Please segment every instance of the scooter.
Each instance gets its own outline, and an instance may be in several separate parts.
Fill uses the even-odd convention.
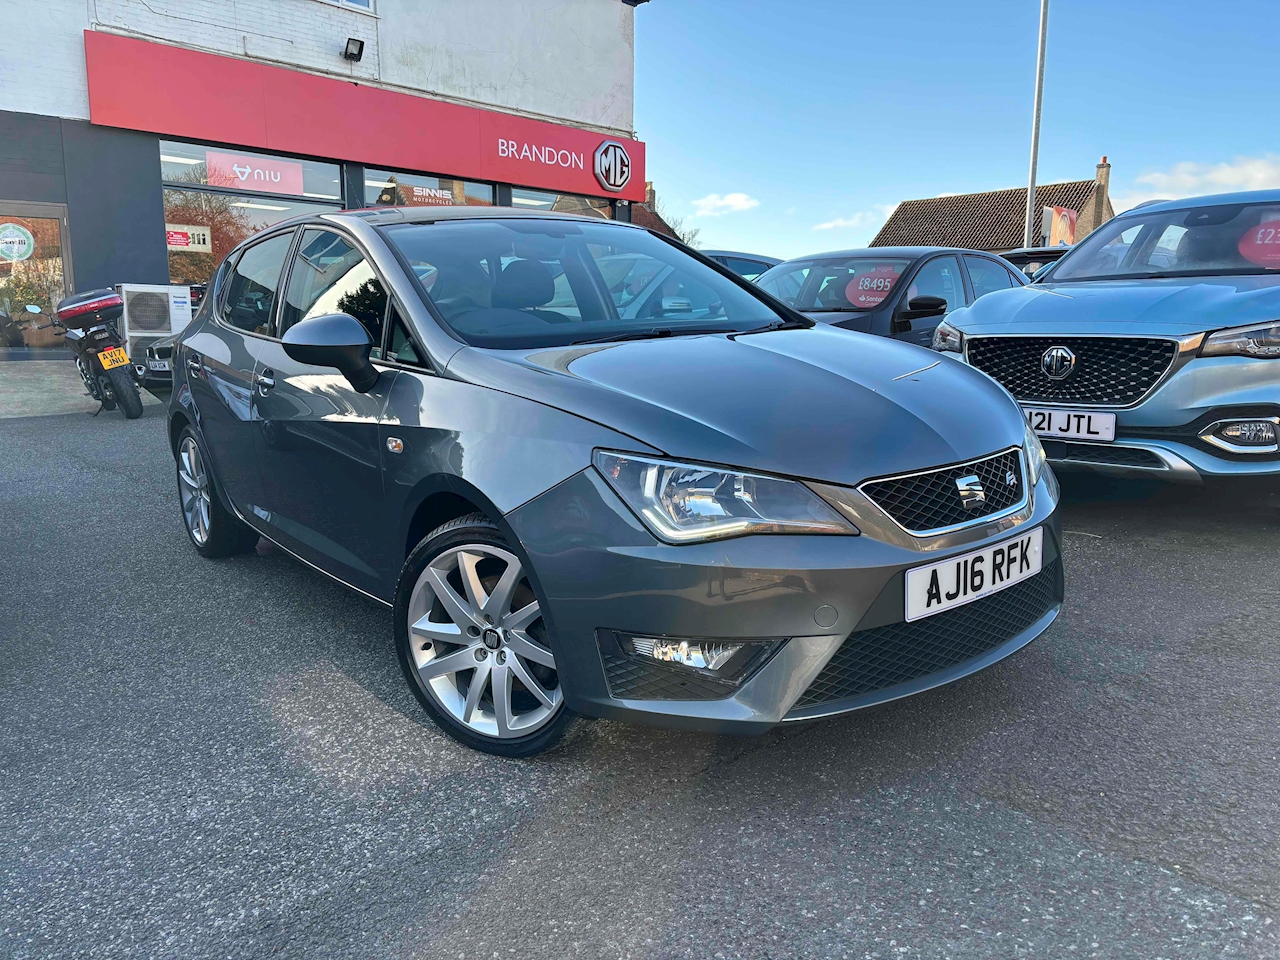
[[[54,327],[61,330],[74,355],[78,371],[90,395],[101,404],[95,416],[104,409],[111,410],[119,406],[127,419],[141,418],[143,407],[139,387],[116,322],[123,315],[123,299],[110,288],[77,294],[62,300],[57,304],[52,322],[35,329]],[[24,307],[29,314],[44,315],[40,306],[29,304]]]

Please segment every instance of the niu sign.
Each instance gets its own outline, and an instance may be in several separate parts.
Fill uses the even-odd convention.
[[[601,187],[610,192],[621,192],[630,180],[631,174],[631,159],[624,146],[616,141],[604,141],[594,152],[594,173]]]

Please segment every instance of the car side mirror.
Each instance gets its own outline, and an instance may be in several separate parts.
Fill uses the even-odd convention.
[[[286,331],[282,341],[284,351],[292,359],[303,364],[337,368],[357,392],[365,393],[372,389],[380,375],[369,359],[374,345],[365,327],[353,317],[343,312],[313,317],[296,323]]]
[[[906,320],[912,320],[944,315],[947,311],[948,301],[940,297],[928,295],[922,295],[909,299],[907,308],[899,312],[899,319]]]

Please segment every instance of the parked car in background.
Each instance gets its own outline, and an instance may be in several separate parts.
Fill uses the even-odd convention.
[[[175,334],[150,342],[145,348],[144,356],[136,359],[136,370],[143,387],[169,387],[172,382],[172,358],[173,348],[177,335]]]
[[[931,344],[934,329],[944,316],[988,293],[1026,284],[1025,276],[993,254],[953,248],[914,246],[855,249],[789,260],[770,269],[755,281],[761,288],[811,318],[846,329],[899,339],[927,346]]]
[[[700,250],[702,254],[712,259],[748,280],[754,280],[766,270],[782,261],[780,259],[761,255],[722,250]]]
[[[1264,477],[1272,490],[1280,473],[1280,190],[1220,195],[1147,205],[1118,216],[1097,229],[1027,287],[987,297],[948,318],[936,331],[935,348],[958,354],[1003,384],[1020,401],[1054,464],[1114,474],[1193,482],[1212,477]]]
[[[1031,247],[1015,249],[1000,254],[1001,258],[1012,264],[1024,273],[1028,278],[1032,278],[1042,269],[1064,256],[1071,248],[1067,246],[1055,247]]]
[[[260,534],[324,573],[392,607],[395,648],[408,683],[429,716],[458,741],[495,754],[530,755],[551,746],[577,712],[717,732],[762,732],[774,725],[834,715],[942,685],[1007,657],[1044,631],[1060,609],[1063,588],[1057,484],[1017,405],[989,377],[911,346],[837,331],[801,316],[745,281],[712,268],[677,242],[628,224],[560,214],[461,206],[336,212],[283,222],[239,245],[221,265],[198,314],[176,340],[169,426],[182,517],[193,548],[208,558],[252,549]]]

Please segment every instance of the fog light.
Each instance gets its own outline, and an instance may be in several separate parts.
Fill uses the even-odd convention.
[[[681,672],[690,671],[735,685],[739,684],[761,667],[785,641],[783,640],[684,638],[636,635],[610,631],[622,650],[636,660],[671,668]]]
[[[1271,446],[1277,443],[1276,423],[1266,420],[1232,422],[1219,428],[1218,434],[1221,438],[1231,443],[1243,446]]]

